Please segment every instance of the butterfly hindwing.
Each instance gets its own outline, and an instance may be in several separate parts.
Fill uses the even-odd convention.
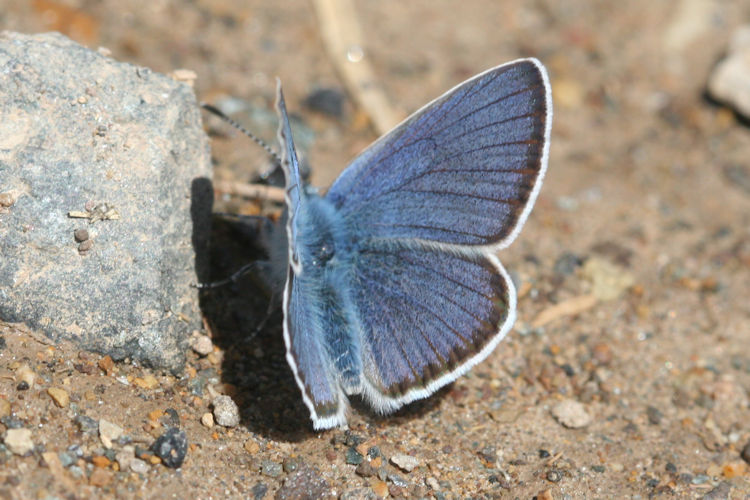
[[[375,408],[384,412],[392,411],[409,402],[426,396],[453,380],[486,357],[507,332],[514,321],[515,293],[506,273],[495,257],[480,255],[462,255],[429,248],[382,248],[373,247],[360,250],[352,279],[358,286],[352,289],[353,299],[362,321],[363,393]]]

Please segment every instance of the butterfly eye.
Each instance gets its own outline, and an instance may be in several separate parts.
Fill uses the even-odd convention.
[[[316,250],[313,254],[312,264],[318,266],[324,265],[334,256],[335,252],[333,245],[329,243],[322,243]]]

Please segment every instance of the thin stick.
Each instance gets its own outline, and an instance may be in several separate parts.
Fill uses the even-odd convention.
[[[320,24],[323,39],[333,63],[353,98],[367,113],[377,131],[381,135],[390,130],[403,119],[403,114],[394,109],[383,90],[378,84],[364,51],[363,39],[352,0],[315,0],[314,4]]]
[[[214,190],[220,192],[249,198],[253,198],[267,200],[279,203],[283,203],[285,199],[284,197],[285,191],[283,188],[276,187],[259,184],[252,184],[214,180],[213,185]]]

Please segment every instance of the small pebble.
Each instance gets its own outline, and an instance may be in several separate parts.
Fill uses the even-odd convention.
[[[81,254],[87,253],[93,246],[93,240],[89,239],[88,239],[78,244],[78,252]]]
[[[3,398],[0,398],[0,417],[4,417],[10,415],[11,411],[11,406],[8,400]]]
[[[97,467],[102,468],[106,468],[110,466],[111,462],[106,456],[101,455],[97,455],[92,458],[92,463]]]
[[[74,239],[78,242],[80,243],[89,239],[89,234],[87,230],[83,228],[79,228],[74,231]]]
[[[723,481],[714,488],[706,493],[702,498],[702,500],[729,500],[731,491],[731,483]]]
[[[612,350],[608,344],[604,343],[596,343],[592,348],[592,356],[595,361],[600,365],[607,365],[612,362],[613,356]]]
[[[364,459],[363,455],[358,452],[354,447],[349,447],[346,452],[345,462],[350,465],[358,465],[362,463]]]
[[[106,373],[107,375],[111,375],[114,370],[114,362],[111,357],[112,356],[107,355],[100,359],[99,359],[97,363],[100,369]]]
[[[197,74],[193,70],[181,68],[182,69],[176,69],[171,72],[170,76],[174,78],[175,80],[186,83],[192,87],[194,82],[197,78]]]
[[[356,474],[362,477],[371,477],[375,475],[376,471],[369,462],[364,461],[358,465],[355,470]]]
[[[479,457],[484,461],[491,467],[497,462],[497,453],[494,447],[488,446],[481,449],[478,453]]]
[[[26,364],[22,364],[16,371],[16,379],[21,383],[27,384],[24,390],[33,387],[36,375],[32,369]]]
[[[392,484],[388,486],[388,491],[390,495],[391,496],[395,498],[401,498],[405,496],[403,489],[400,487]]]
[[[560,471],[556,470],[549,470],[546,474],[546,479],[551,482],[555,483],[559,482],[562,478],[562,475]]]
[[[283,461],[283,468],[284,472],[289,473],[295,472],[299,467],[299,465],[300,465],[298,460],[294,458],[288,458]]]
[[[580,257],[570,252],[564,252],[555,262],[553,269],[555,273],[565,276],[572,275],[576,270],[576,269],[582,265],[583,261]]]
[[[213,414],[207,412],[202,415],[200,420],[203,425],[208,428],[212,428],[214,425],[214,419]]]
[[[80,467],[76,465],[73,465],[69,467],[69,471],[71,474],[75,479],[79,479],[83,477],[83,471]]]
[[[663,417],[663,413],[657,408],[652,406],[647,406],[647,416],[650,424],[655,425],[659,425]]]
[[[142,378],[138,377],[133,379],[133,384],[143,389],[152,390],[159,387],[159,382],[154,376],[149,374]]]
[[[58,455],[61,465],[66,468],[74,464],[78,457],[72,453],[67,451],[58,453]]]
[[[410,485],[409,484],[405,479],[400,476],[396,474],[388,474],[387,477],[388,481],[399,487],[406,488]]]
[[[369,488],[363,487],[355,488],[344,490],[338,498],[338,500],[376,500],[377,498],[373,491]]]
[[[260,445],[255,441],[251,439],[249,439],[245,442],[244,447],[247,452],[251,454],[255,454],[259,452],[260,450]]]
[[[124,432],[122,428],[106,420],[101,419],[98,426],[100,439],[106,448],[112,448],[112,442],[120,437]]]
[[[205,356],[213,352],[213,344],[211,338],[205,335],[198,335],[194,340],[192,344],[192,348],[198,355]]]
[[[34,448],[34,444],[31,439],[32,435],[32,431],[24,428],[17,428],[13,429],[7,429],[4,441],[5,446],[13,453],[19,455],[24,455],[29,452]]]
[[[281,464],[274,462],[270,460],[263,460],[261,463],[261,473],[266,476],[274,478],[279,477],[282,473],[283,469]]]
[[[186,433],[178,428],[170,428],[155,440],[150,449],[161,459],[165,466],[172,468],[177,468],[181,466],[186,456],[188,449],[188,442]]]
[[[345,434],[345,444],[348,446],[357,447],[365,441],[365,438],[357,434],[347,431]]]
[[[131,470],[139,474],[144,474],[148,473],[150,466],[145,461],[138,458],[134,458],[134,459],[130,461],[129,465]]]
[[[214,408],[213,413],[216,423],[225,427],[234,427],[238,425],[240,421],[239,409],[235,402],[228,396],[224,395],[219,395],[214,398],[213,403]]]
[[[99,425],[97,421],[87,416],[83,415],[76,415],[74,421],[77,426],[82,433],[89,434],[93,435],[98,433]]]
[[[727,56],[720,61],[712,71],[707,83],[707,90],[713,99],[727,104],[746,118],[750,118],[750,26],[746,25],[738,27],[733,34],[732,39],[727,51]]]
[[[566,399],[556,404],[551,411],[552,415],[565,427],[575,429],[585,427],[591,423],[592,417],[587,413],[584,405],[577,401],[570,399]]]
[[[121,450],[116,453],[115,459],[119,466],[120,470],[125,470],[129,467],[131,463],[135,458],[135,451],[134,446],[130,445],[125,445]]]
[[[318,498],[330,498],[331,493],[329,484],[317,469],[304,463],[299,463],[298,470],[285,480],[282,486],[275,494],[275,500],[317,499]]]
[[[19,429],[24,427],[24,422],[15,416],[11,415],[7,415],[9,416],[0,417],[0,423],[1,423],[10,429]]]
[[[166,415],[167,425],[173,427],[180,427],[180,418],[178,413],[175,409],[171,408],[164,409],[164,414]]]
[[[554,500],[551,490],[547,489],[542,491],[534,497],[538,500]]]
[[[430,476],[425,479],[425,484],[430,488],[433,490],[437,491],[441,488],[436,478],[432,476]]]
[[[345,96],[339,89],[333,88],[322,88],[313,91],[305,98],[304,103],[309,109],[316,111],[335,118],[341,118],[343,114]]]
[[[392,464],[393,464],[405,472],[410,472],[414,470],[419,464],[419,460],[412,456],[404,454],[397,454],[392,456],[390,460]]]
[[[621,296],[625,291],[634,285],[635,281],[634,275],[621,267],[611,263],[609,261],[599,257],[590,257],[585,263],[582,268],[582,276],[592,284],[591,292],[595,297],[601,301],[609,301],[614,300]]]
[[[257,500],[262,500],[265,496],[268,491],[268,486],[261,482],[255,484],[251,490],[253,497]]]
[[[693,477],[691,483],[695,485],[699,485],[704,484],[710,481],[710,477],[708,475],[704,474],[697,474],[697,475]]]
[[[722,475],[728,479],[744,475],[747,470],[747,465],[743,462],[736,461],[727,463],[722,467]]]
[[[6,208],[12,206],[16,202],[17,196],[12,192],[4,192],[0,194],[0,207]]]
[[[47,392],[57,405],[58,407],[63,408],[68,406],[69,402],[69,396],[68,392],[63,389],[54,387],[47,388]]]
[[[378,479],[374,479],[371,484],[372,490],[378,497],[383,498],[387,497],[389,493],[387,484],[383,481]]]
[[[617,462],[613,462],[609,464],[610,469],[612,472],[616,472],[618,473],[623,471],[625,466],[621,463]]]
[[[102,487],[108,485],[112,481],[113,477],[112,472],[106,470],[101,468],[96,468],[91,474],[89,478],[89,483],[93,486]]]

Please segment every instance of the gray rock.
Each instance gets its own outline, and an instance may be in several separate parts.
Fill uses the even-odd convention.
[[[733,35],[728,54],[715,68],[709,78],[708,85],[708,91],[711,97],[730,106],[736,111],[750,119],[750,24],[736,30]]]
[[[0,37],[0,256],[0,320],[25,323],[53,340],[70,339],[82,348],[108,354],[117,359],[130,358],[175,371],[182,368],[189,332],[200,326],[198,294],[189,284],[205,278],[212,192],[209,151],[194,94],[189,86],[147,69],[118,62],[83,47],[58,34],[25,35],[3,31]],[[83,228],[90,238],[80,244],[76,239]],[[70,218],[71,211],[87,218]]]

